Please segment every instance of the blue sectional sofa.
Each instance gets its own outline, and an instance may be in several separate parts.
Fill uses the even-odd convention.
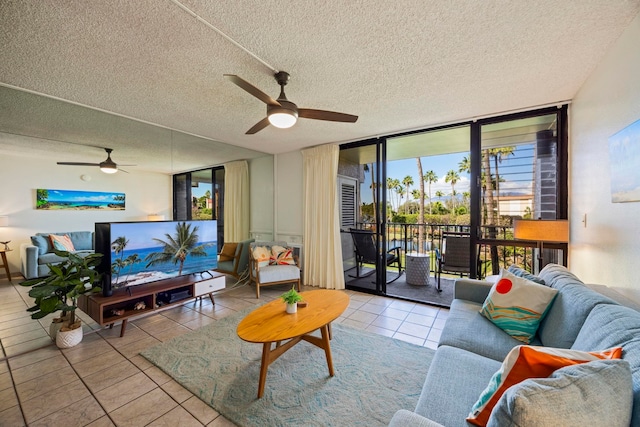
[[[454,300],[432,363],[426,375],[426,379],[416,407],[411,411],[403,408],[395,414],[389,425],[393,427],[419,426],[424,427],[466,427],[471,425],[465,419],[494,374],[499,370],[506,355],[514,347],[523,344],[504,332],[479,313],[480,309],[492,286],[489,282],[465,279],[455,281]],[[630,426],[640,426],[640,312],[636,311],[637,305],[622,297],[615,300],[588,287],[564,267],[550,263],[538,275],[545,283],[559,291],[541,323],[532,345],[587,351],[603,350],[614,347],[622,347],[622,359],[628,362],[631,371],[632,391],[623,386],[610,398],[622,401],[627,394],[632,407],[620,418],[614,418],[616,414],[604,414],[612,419],[607,425],[620,425],[620,420],[631,417]],[[544,415],[548,424],[525,423],[521,425],[574,425],[562,410],[572,406],[570,402],[557,400],[536,415],[533,410],[531,416]],[[595,411],[610,411],[603,405],[587,412],[586,417],[596,417]],[[498,425],[517,425],[502,422]]]
[[[47,264],[54,264],[62,262],[65,258],[59,257],[54,253],[52,244],[49,235],[69,235],[75,249],[74,253],[84,256],[94,253],[94,232],[90,231],[74,231],[72,232],[38,233],[31,237],[31,244],[23,243],[20,248],[21,262],[21,273],[26,279],[30,279],[47,276],[50,270]]]

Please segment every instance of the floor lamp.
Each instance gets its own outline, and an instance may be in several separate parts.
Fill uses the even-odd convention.
[[[563,243],[568,243],[569,233],[569,227],[568,220],[520,220],[516,219],[514,222],[514,238],[520,240],[537,241],[538,256],[536,265],[537,269],[534,273],[539,272],[542,267],[542,254],[544,242]]]

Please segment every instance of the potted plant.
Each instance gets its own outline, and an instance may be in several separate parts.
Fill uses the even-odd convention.
[[[31,318],[36,320],[58,311],[62,311],[61,317],[53,320],[50,330],[51,338],[55,340],[58,347],[63,348],[71,347],[79,343],[82,339],[82,326],[80,320],[76,320],[75,312],[78,298],[81,294],[92,292],[100,292],[102,288],[98,286],[101,275],[94,268],[101,263],[102,254],[98,253],[91,254],[83,258],[70,252],[54,250],[57,256],[67,258],[59,264],[48,264],[51,274],[46,277],[29,280],[19,283],[23,286],[33,286],[28,295],[35,299],[35,305],[26,310],[32,313]]]
[[[292,288],[287,292],[281,295],[281,297],[286,304],[286,312],[292,314],[297,312],[297,303],[303,300],[299,293],[295,289],[293,285]]]

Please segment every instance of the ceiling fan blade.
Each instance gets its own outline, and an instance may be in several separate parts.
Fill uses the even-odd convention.
[[[129,172],[118,167],[118,172],[123,172],[128,174]]]
[[[236,75],[228,74],[224,74],[224,77],[228,78],[232,82],[252,95],[267,104],[275,106],[280,106],[280,103],[248,82]]]
[[[266,117],[260,121],[247,131],[246,134],[254,134],[258,132],[268,126],[270,123],[267,117]]]
[[[58,165],[63,165],[82,166],[99,166],[99,163],[92,163],[74,162],[57,162]]]
[[[322,110],[299,108],[298,113],[299,117],[310,119],[330,121],[343,122],[353,123],[357,121],[358,116],[342,113]]]

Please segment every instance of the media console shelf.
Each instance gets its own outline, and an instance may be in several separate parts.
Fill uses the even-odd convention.
[[[225,288],[225,275],[215,272],[206,272],[201,274],[186,275],[128,288],[115,290],[112,296],[106,297],[99,295],[81,295],[78,301],[78,307],[102,326],[108,326],[113,327],[114,323],[122,321],[120,337],[124,335],[129,318],[183,303],[191,299],[208,295],[215,304],[212,292]]]

